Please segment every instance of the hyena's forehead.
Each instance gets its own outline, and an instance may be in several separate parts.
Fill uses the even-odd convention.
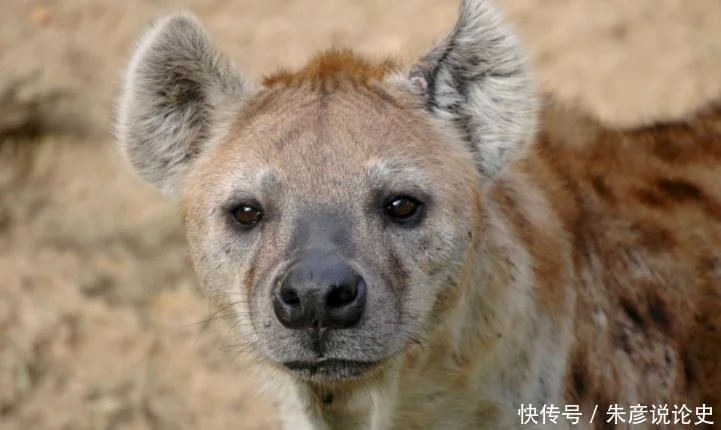
[[[355,154],[359,157],[374,154],[395,152],[401,147],[415,147],[427,141],[430,136],[430,125],[426,123],[424,114],[413,105],[396,99],[389,93],[382,97],[375,89],[355,86],[348,83],[336,83],[337,87],[327,92],[323,88],[309,83],[298,87],[264,90],[254,102],[263,105],[263,112],[247,113],[253,106],[242,112],[236,126],[228,137],[230,141],[241,141],[246,144],[244,149],[255,149],[261,151],[265,157],[302,156],[324,155],[336,153],[347,157]],[[404,98],[403,94],[397,93],[398,98]]]
[[[421,186],[425,183],[432,186],[431,171],[439,169],[438,160],[446,153],[428,125],[416,119],[412,113],[398,112],[401,108],[384,106],[384,100],[376,101],[377,105],[369,108],[370,101],[348,100],[357,95],[341,93],[318,95],[308,91],[295,90],[295,94],[283,95],[279,97],[306,97],[307,101],[290,110],[279,107],[249,120],[244,118],[242,124],[233,130],[210,156],[213,161],[204,167],[215,172],[224,171],[228,179],[267,191],[276,191],[279,186],[288,192],[312,189],[316,194],[342,188],[347,193],[354,187],[369,188],[406,187],[408,182]]]

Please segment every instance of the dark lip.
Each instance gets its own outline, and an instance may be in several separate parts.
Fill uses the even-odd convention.
[[[377,366],[379,362],[328,358],[314,359],[316,360],[288,361],[282,363],[286,368],[303,377],[308,379],[331,380],[353,379],[361,376],[366,372]]]

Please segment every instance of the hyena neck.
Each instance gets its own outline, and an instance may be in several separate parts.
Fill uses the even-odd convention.
[[[468,297],[458,307],[467,311],[462,320],[452,323],[464,328],[455,345],[462,358],[460,368],[462,373],[474,375],[472,389],[476,398],[487,399],[499,408],[509,409],[501,415],[513,417],[521,403],[545,404],[562,402],[564,394],[566,359],[572,344],[573,288],[574,274],[571,242],[567,234],[568,230],[558,202],[568,202],[567,196],[557,195],[562,191],[545,186],[547,167],[537,155],[535,145],[531,145],[526,153],[498,176],[488,187],[483,211],[485,220],[476,257],[476,269],[468,280]]]

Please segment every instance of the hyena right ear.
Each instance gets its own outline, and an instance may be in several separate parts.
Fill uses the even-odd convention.
[[[427,110],[446,128],[462,139],[473,153],[480,172],[486,178],[491,178],[529,143],[534,136],[537,118],[535,90],[532,76],[519,41],[516,36],[502,21],[502,16],[490,0],[463,0],[458,19],[452,31],[412,68],[409,76],[412,84],[421,95]]]
[[[220,124],[223,112],[237,110],[253,91],[254,85],[244,77],[214,45],[199,20],[189,12],[180,12],[157,21],[140,40],[127,68],[116,115],[116,132],[119,149],[139,176],[155,186],[168,196],[178,196],[183,177],[196,156],[210,145],[213,132],[224,125]]]

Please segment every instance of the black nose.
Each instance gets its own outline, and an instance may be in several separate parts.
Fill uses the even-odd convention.
[[[313,327],[350,328],[357,324],[363,315],[366,299],[366,285],[361,276],[339,258],[332,255],[311,255],[302,259],[289,270],[281,284],[275,291],[273,299],[274,312],[280,323],[289,329],[300,329]]]

